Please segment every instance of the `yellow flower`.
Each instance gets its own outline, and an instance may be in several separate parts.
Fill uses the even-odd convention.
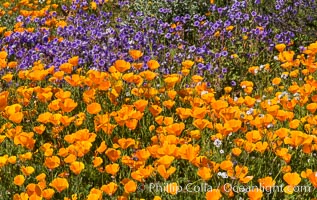
[[[25,180],[25,177],[22,175],[18,175],[14,177],[14,184],[18,186],[22,186]]]

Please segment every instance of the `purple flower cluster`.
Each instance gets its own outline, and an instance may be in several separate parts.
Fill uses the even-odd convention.
[[[4,46],[10,57],[15,57],[19,62],[19,68],[29,68],[35,61],[42,60],[48,67],[53,66],[58,67],[74,56],[80,56],[79,65],[83,67],[95,68],[106,70],[118,59],[132,60],[128,53],[131,48],[141,50],[144,54],[140,61],[146,62],[151,59],[157,59],[162,67],[162,73],[171,73],[179,70],[179,63],[186,59],[202,59],[197,63],[198,74],[218,75],[223,78],[230,70],[230,62],[224,62],[224,59],[230,60],[230,55],[237,54],[241,57],[249,58],[258,56],[259,49],[263,48],[272,47],[277,43],[289,43],[294,36],[293,32],[273,32],[270,27],[270,17],[248,9],[247,1],[235,1],[230,6],[220,7],[212,4],[208,10],[210,14],[204,15],[184,13],[184,15],[174,17],[171,23],[155,17],[145,15],[141,12],[129,12],[125,18],[114,16],[112,12],[100,11],[89,14],[81,8],[86,6],[85,1],[76,1],[69,7],[63,6],[64,10],[72,11],[77,14],[67,17],[67,27],[59,27],[48,31],[40,29],[34,32],[16,32],[0,41],[0,45]],[[36,23],[38,27],[44,26],[46,20],[55,16],[48,15],[44,18],[32,20],[19,16],[18,20],[26,26],[30,23]],[[120,6],[124,6],[129,2],[120,0]],[[162,9],[162,14],[170,11]],[[62,42],[57,38],[63,38]]]

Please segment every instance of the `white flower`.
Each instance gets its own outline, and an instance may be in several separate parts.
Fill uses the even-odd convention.
[[[254,109],[250,108],[247,112],[246,110],[246,114],[249,115],[253,114]]]
[[[221,149],[219,152],[221,153],[219,154],[224,154],[224,150]]]
[[[218,139],[216,139],[213,144],[218,148],[222,145],[222,141]]]
[[[284,79],[288,78],[288,75],[287,74],[283,74],[282,73],[281,78]]]
[[[228,176],[226,172],[223,172],[222,174],[222,178],[226,178],[224,179],[228,178]]]

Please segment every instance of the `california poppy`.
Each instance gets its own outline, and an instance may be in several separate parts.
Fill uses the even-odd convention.
[[[175,167],[171,167],[168,169],[166,169],[164,165],[159,165],[157,169],[158,173],[166,180],[168,179],[170,175],[174,173],[176,170],[176,168]]]
[[[101,187],[101,190],[107,194],[107,195],[111,196],[117,191],[118,185],[116,183],[112,182],[108,183],[110,184],[104,185]]]
[[[218,189],[212,189],[212,190],[207,192],[206,195],[206,199],[209,200],[217,200],[221,199],[222,196],[220,190]]]
[[[135,192],[137,188],[137,184],[133,181],[131,181],[131,180],[127,182],[124,186],[124,191],[127,193],[131,193]]]
[[[134,60],[138,60],[141,56],[142,58],[143,53],[141,51],[132,49],[133,50],[129,50],[129,54]]]
[[[66,178],[55,178],[50,184],[50,186],[57,190],[59,192],[61,192],[69,187],[69,184]]]
[[[115,162],[120,158],[121,154],[122,153],[118,150],[112,149],[114,148],[109,148],[105,153],[109,159],[113,162]]]
[[[263,194],[262,190],[257,189],[253,189],[249,191],[248,192],[247,194],[250,199],[251,200],[258,200],[262,199],[263,195]]]
[[[117,60],[116,62],[115,60],[114,66],[116,70],[122,73],[130,69],[131,67],[130,63],[123,60]]]
[[[207,167],[202,167],[198,169],[197,174],[197,175],[203,179],[204,181],[208,181],[212,176],[211,171],[211,169]]]
[[[25,180],[25,177],[22,175],[18,175],[14,177],[14,184],[18,186],[22,186]]]
[[[120,168],[120,166],[116,163],[112,164],[110,164],[105,167],[107,173],[112,175],[115,176],[119,170]]]
[[[170,194],[175,195],[178,193],[180,188],[179,187],[177,184],[178,183],[173,182],[173,183],[168,184],[164,187],[164,191]]]
[[[101,105],[98,103],[92,103],[88,105],[87,108],[87,112],[90,114],[98,114],[101,110]]]
[[[154,70],[158,68],[159,68],[160,64],[155,60],[150,60],[147,62],[147,67],[148,65],[149,69]]]

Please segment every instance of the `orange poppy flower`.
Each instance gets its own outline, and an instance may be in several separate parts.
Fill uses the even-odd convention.
[[[190,69],[195,63],[193,61],[189,60],[186,60],[182,62],[182,67],[184,67],[186,69]]]
[[[157,116],[162,112],[162,108],[157,105],[151,105],[149,108],[149,109],[153,116]]]
[[[114,164],[110,164],[105,167],[107,173],[108,173],[114,176],[116,175],[120,168],[119,164],[115,163]]]
[[[136,50],[132,49],[133,50],[129,50],[129,54],[134,60],[138,60],[139,58],[143,56],[143,54],[140,50]]]
[[[135,102],[133,104],[138,111],[143,112],[144,112],[145,109],[148,104],[148,102],[149,101],[145,100],[139,99],[141,100],[138,100]]]
[[[73,162],[72,162],[70,166],[70,170],[75,174],[77,175],[81,173],[81,172],[85,167],[84,163],[83,162],[75,161]]]
[[[7,73],[9,74],[6,74],[2,76],[2,80],[6,81],[7,83],[11,81],[12,81],[13,75],[11,73]]]
[[[39,185],[38,184],[30,183],[32,184],[28,184],[26,188],[27,192],[27,193],[31,198],[29,199],[39,199],[40,196],[41,198],[42,192],[42,191]]]
[[[166,86],[168,89],[172,89],[175,85],[175,84],[181,80],[180,76],[178,75],[173,74],[164,79],[165,84],[166,82]]]
[[[59,192],[61,192],[69,187],[69,184],[66,178],[55,178],[49,185]]]
[[[289,123],[289,127],[292,129],[297,129],[299,126],[301,122],[299,121],[301,120],[295,119],[290,122]]]
[[[193,125],[197,128],[201,130],[205,129],[206,127],[210,128],[210,125],[212,128],[212,123],[210,122],[206,119],[197,119],[193,121]]]
[[[209,181],[207,180],[211,179],[212,175],[211,173],[211,169],[207,167],[202,167],[197,171],[197,175],[203,179],[205,181]]]
[[[47,168],[52,169],[54,169],[60,166],[60,161],[59,157],[55,156],[51,156],[53,157],[49,157],[45,158],[45,160],[44,164]]]
[[[317,103],[311,103],[306,106],[306,107],[309,112],[314,113],[315,113],[315,112],[317,108]]]
[[[147,63],[147,67],[148,65],[149,69],[154,70],[160,67],[160,64],[155,60],[149,60]]]
[[[33,139],[34,134],[33,132],[25,133],[27,132],[23,132],[19,134],[14,137],[14,143],[15,145],[19,145],[19,144],[29,149],[33,149],[33,148],[35,144],[35,139]]]
[[[192,114],[192,110],[188,108],[177,108],[176,111],[177,115],[179,115],[179,117],[183,120],[184,120],[191,116]]]
[[[11,164],[16,164],[17,158],[16,156],[11,156],[8,158],[8,162]]]
[[[164,106],[169,109],[170,109],[174,106],[176,102],[172,100],[168,100],[163,102],[163,106]]]
[[[185,128],[185,124],[181,122],[182,123],[175,123],[170,125],[166,127],[166,130],[168,134],[172,134],[178,136],[179,136]]]
[[[88,105],[87,108],[87,112],[90,114],[98,114],[101,110],[101,105],[98,103],[92,103]]]
[[[55,191],[53,189],[49,188],[50,189],[46,189],[42,191],[42,197],[46,199],[52,199],[52,198],[55,193]]]
[[[280,52],[283,52],[285,50],[286,46],[285,44],[278,44],[274,47]]]
[[[77,66],[79,61],[79,57],[77,56],[75,56],[71,58],[68,60],[68,64],[69,63],[74,66]]]
[[[190,161],[194,160],[198,155],[200,150],[200,146],[197,145],[193,146],[190,144],[184,144],[179,148],[178,152],[182,159],[184,159]]]
[[[7,102],[9,94],[9,92],[7,91],[3,91],[5,92],[1,92],[0,95],[0,111],[3,111],[6,106],[7,106]]]
[[[127,182],[124,186],[124,191],[127,193],[131,193],[135,192],[137,188],[137,184],[133,181],[131,181],[131,180]]]
[[[94,167],[98,167],[103,163],[103,159],[100,157],[94,157],[93,161],[93,165]]]
[[[207,113],[207,109],[204,107],[200,108],[198,107],[194,107],[192,110],[192,117],[195,118],[199,119],[203,119]]]
[[[258,180],[259,184],[260,184],[260,188],[263,188],[268,191],[271,191],[271,187],[272,189],[275,185],[275,182],[272,177],[264,177],[266,178],[262,178]]]
[[[259,131],[255,130],[251,131],[246,133],[246,137],[249,142],[253,142],[254,143],[262,139],[262,137]]]
[[[22,112],[18,112],[12,115],[10,115],[9,120],[11,120],[13,122],[18,124],[21,123],[22,119],[23,119],[24,115]]]
[[[143,67],[144,63],[140,62],[142,63],[132,63],[133,68],[137,70],[139,70]]]
[[[7,53],[6,51],[0,51],[0,59],[6,59],[8,54]]]
[[[137,154],[135,154],[139,161],[145,161],[151,156],[148,150],[146,149],[143,149],[139,150],[135,153]]]
[[[107,194],[107,195],[111,196],[117,191],[118,185],[116,183],[110,182],[109,184],[105,185],[104,184],[101,188],[101,190]]]
[[[194,130],[189,132],[190,137],[197,140],[201,138],[201,134],[200,130]]]
[[[131,67],[130,63],[125,61],[126,60],[117,60],[116,62],[115,60],[114,66],[116,70],[122,73],[130,69]]]
[[[73,69],[73,65],[69,63],[63,63],[63,64],[59,66],[59,69],[64,72],[70,74],[71,74]]]
[[[309,174],[308,177],[309,180],[316,189],[317,187],[317,172],[313,172]]]
[[[82,81],[82,77],[81,77],[77,74],[73,74],[70,76],[66,76],[64,79],[67,83],[74,87],[79,86],[81,85]]]
[[[221,199],[222,196],[220,190],[218,189],[214,189],[212,190],[207,192],[206,195],[206,200],[217,200]]]
[[[247,194],[250,199],[251,200],[258,200],[262,199],[263,195],[263,194],[262,190],[260,190],[256,188],[257,189],[250,190]]]
[[[63,103],[62,102],[60,106],[64,112],[70,112],[72,111],[77,107],[78,103],[76,103],[73,99],[67,98]]]
[[[22,186],[24,184],[25,178],[23,175],[18,175],[14,177],[14,184],[18,186]]]
[[[172,162],[173,162],[175,158],[174,156],[170,156],[166,155],[161,157],[157,160],[156,159],[156,163],[158,163],[159,165],[163,165],[166,167],[164,168],[169,168]]]
[[[265,151],[268,147],[268,143],[266,142],[257,142],[256,145],[255,149],[256,147],[256,151],[261,152],[259,153],[264,153]]]
[[[165,165],[159,165],[157,168],[158,173],[166,180],[168,179],[170,175],[174,173],[176,170],[176,168],[175,167],[171,167],[167,170],[165,167]]]
[[[177,194],[180,188],[179,187],[177,184],[178,183],[172,182],[174,183],[171,183],[167,185],[164,187],[164,191],[170,194],[175,195]]]
[[[99,153],[103,153],[107,148],[107,146],[105,142],[106,141],[102,141],[102,142],[98,148],[95,150]]]
[[[37,177],[36,175],[36,180],[39,181],[44,181],[46,178],[46,174],[44,173],[39,174]]]
[[[286,173],[285,175],[284,173],[283,179],[286,183],[287,181],[287,184],[293,186],[297,186],[301,181],[301,179],[298,173]]]
[[[232,154],[236,156],[239,156],[242,152],[243,151],[239,148],[237,147],[232,149]]]
[[[121,152],[118,150],[112,149],[114,148],[109,148],[105,153],[108,158],[113,162],[116,162],[121,156]]]
[[[297,147],[301,145],[310,145],[312,142],[313,138],[311,136],[304,133],[300,131],[291,131],[291,137],[288,137],[284,138],[284,142],[285,144],[289,144],[293,146],[293,147]]]
[[[131,146],[135,145],[135,140],[131,138],[125,139],[127,138],[122,138],[118,140],[118,143],[122,149],[126,149]]]
[[[221,162],[220,167],[221,169],[226,171],[231,170],[233,169],[233,165],[232,161],[228,160],[223,161]]]
[[[21,169],[22,173],[26,176],[28,176],[32,174],[35,170],[34,168],[30,166],[26,167],[23,166]]]

